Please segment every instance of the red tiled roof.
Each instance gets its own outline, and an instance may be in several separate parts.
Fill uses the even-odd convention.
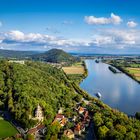
[[[64,117],[65,116],[61,114],[57,114],[55,118],[56,120],[58,118],[63,119]]]
[[[36,127],[37,129],[38,130],[46,128],[44,127],[46,126],[41,124]]]
[[[65,125],[66,123],[66,119],[64,117],[61,122],[61,124]]]
[[[84,114],[84,118],[85,120],[88,116],[88,112],[87,110]]]
[[[30,129],[27,133],[28,134],[32,134],[40,130],[41,129],[45,128],[45,125],[40,124],[34,128]]]
[[[76,131],[80,131],[80,124],[77,124],[75,128]]]
[[[80,107],[79,110],[80,111],[84,111],[84,108]]]
[[[18,138],[22,138],[22,135],[18,133],[18,135],[17,133],[15,137]]]
[[[37,132],[37,128],[33,128],[31,129],[26,133],[28,134],[32,134],[36,132]]]

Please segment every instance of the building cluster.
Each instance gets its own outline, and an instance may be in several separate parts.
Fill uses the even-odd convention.
[[[83,108],[82,106],[78,105],[77,107],[72,110],[75,111],[77,115],[74,116],[70,118],[65,117],[64,113],[63,115],[63,110],[64,109],[60,108],[54,119],[52,123],[52,125],[56,123],[57,122],[59,123],[62,128],[63,126],[63,135],[64,135],[69,138],[72,139],[76,138],[82,135],[82,133],[86,131],[86,128],[88,128],[90,122],[90,118],[89,113],[87,109],[88,108]],[[35,135],[33,136],[37,139],[43,138],[45,133],[47,132],[46,126],[42,124],[42,122],[44,119],[43,110],[39,104],[38,104],[37,108],[36,108],[34,116],[36,116],[32,119],[37,120],[38,120],[38,124],[33,128],[29,129],[26,133],[27,134]],[[67,127],[67,124],[69,122],[73,124],[73,127]],[[65,125],[66,127],[64,127]]]
[[[79,114],[77,119],[78,121],[77,122],[79,123],[75,124],[74,133],[76,135],[81,135],[82,133],[83,132],[84,132],[89,125],[90,121],[90,118],[89,113],[87,109],[80,106],[77,108],[78,115]]]
[[[59,110],[57,115],[55,117],[54,121],[51,123],[54,124],[57,120],[61,126],[62,127],[63,127],[68,124],[66,123],[69,122],[70,122],[74,124],[74,127],[73,128],[64,130],[64,135],[69,138],[72,139],[76,137],[81,135],[82,133],[83,132],[84,132],[89,125],[90,121],[89,113],[87,109],[80,106],[76,108],[75,111],[76,111],[78,115],[77,116],[73,116],[73,118],[67,118],[62,114],[60,114],[60,112],[62,113],[62,111]]]
[[[21,64],[25,64],[25,61],[23,60],[9,60],[10,63],[16,63]]]

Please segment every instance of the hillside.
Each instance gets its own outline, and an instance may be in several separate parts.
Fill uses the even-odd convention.
[[[52,49],[48,51],[47,52],[34,55],[32,57],[33,60],[38,60],[50,62],[55,63],[64,63],[71,64],[71,63],[79,61],[79,58],[73,56],[67,53],[62,50],[58,49]]]
[[[59,63],[67,65],[72,64],[72,63],[80,61],[80,58],[72,56],[72,55],[67,53],[62,50],[58,49],[52,49],[48,51],[44,52],[40,53],[42,52],[32,51],[22,51],[8,50],[4,50],[0,49],[0,58],[4,58],[13,59],[13,58],[20,59],[30,59],[38,61],[44,61],[54,63]]]
[[[23,58],[28,57],[34,54],[37,54],[39,52],[31,51],[20,51],[8,50],[4,50],[0,49],[0,58]]]
[[[67,128],[74,130],[76,124],[82,125],[82,115],[77,112],[78,105],[85,108],[89,111],[89,116],[94,123],[94,129],[92,128],[96,133],[97,138],[100,140],[108,139],[123,140],[123,139],[130,140],[140,139],[140,121],[135,118],[130,118],[125,114],[111,108],[103,103],[99,100],[88,96],[88,94],[81,90],[78,85],[68,79],[64,73],[64,72],[52,66],[45,63],[37,62],[33,62],[29,61],[24,64],[10,63],[4,60],[0,62],[0,110],[8,110],[12,116],[13,119],[20,123],[23,128],[30,128],[37,124],[38,121],[34,119],[35,115],[35,111],[39,103],[43,110],[44,118],[43,124],[47,126],[46,140],[50,140],[50,139],[55,137],[55,139],[63,137],[63,133]],[[60,129],[60,125],[58,123],[52,124],[53,121],[58,111],[61,107],[64,109],[63,113],[68,120],[65,126]],[[90,102],[90,104],[86,104],[82,99],[83,98]],[[75,115],[76,117],[76,121],[70,121]]]
[[[0,108],[7,109],[11,112],[14,118],[21,123],[23,127],[30,127],[37,123],[29,117],[34,117],[34,113],[35,109],[39,103],[44,109],[45,119],[46,120],[47,118],[47,123],[50,121],[48,120],[52,121],[60,106],[61,107],[65,107],[70,108],[77,103],[73,100],[76,95],[75,92],[70,83],[65,76],[64,73],[56,68],[52,67],[49,65],[36,62],[28,62],[24,65],[12,63],[10,63],[6,61],[1,61],[0,64],[0,96]]]

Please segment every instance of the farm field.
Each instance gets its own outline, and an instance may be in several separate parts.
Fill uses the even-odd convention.
[[[84,70],[85,71],[83,66],[73,66],[69,67],[64,67],[62,68],[66,74],[84,74]]]
[[[4,119],[0,117],[0,139],[3,138],[14,136],[19,132],[7,121],[5,120],[2,120]]]
[[[125,69],[132,75],[139,81],[140,81],[140,68],[135,68],[129,67]]]

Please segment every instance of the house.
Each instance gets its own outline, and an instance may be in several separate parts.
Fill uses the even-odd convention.
[[[45,134],[46,130],[46,129],[45,125],[41,124],[37,126],[37,131],[42,132],[40,133]]]
[[[27,134],[34,134],[35,135],[37,131],[37,130],[36,126],[35,128],[33,128],[29,130],[28,130]]]
[[[80,126],[81,128],[80,124],[77,124],[75,128],[74,129],[74,134],[77,135],[81,135],[81,130]]]
[[[70,129],[68,129],[64,131],[64,135],[69,138],[72,139],[74,138],[74,132]]]
[[[64,118],[60,121],[60,124],[62,127],[65,126],[66,122],[67,124],[67,120],[68,119]]]
[[[79,106],[78,109],[79,114],[80,114],[84,113],[85,109],[85,108]]]
[[[40,132],[44,134],[45,132],[45,127],[46,129],[45,125],[40,124],[34,128],[32,128],[29,130],[28,130],[27,134],[34,134],[34,136],[37,132],[41,131]]]
[[[85,124],[83,123],[79,124],[79,122],[74,129],[74,134],[77,135],[81,135],[81,133],[85,131]]]
[[[38,105],[35,112],[35,119],[40,120],[38,121],[43,121],[44,118],[42,109],[40,105],[38,103]]]
[[[85,121],[88,117],[88,113],[89,115],[88,111],[85,111],[84,114],[84,119]]]
[[[66,117],[63,116],[65,115],[59,114],[57,114],[54,120],[60,121],[61,120]]]
[[[53,122],[52,123],[52,124],[56,122],[57,120],[62,127],[66,124],[67,120],[64,116],[65,115],[59,114],[57,114]]]
[[[24,64],[26,63],[22,60],[9,60],[10,63],[15,63]]]

